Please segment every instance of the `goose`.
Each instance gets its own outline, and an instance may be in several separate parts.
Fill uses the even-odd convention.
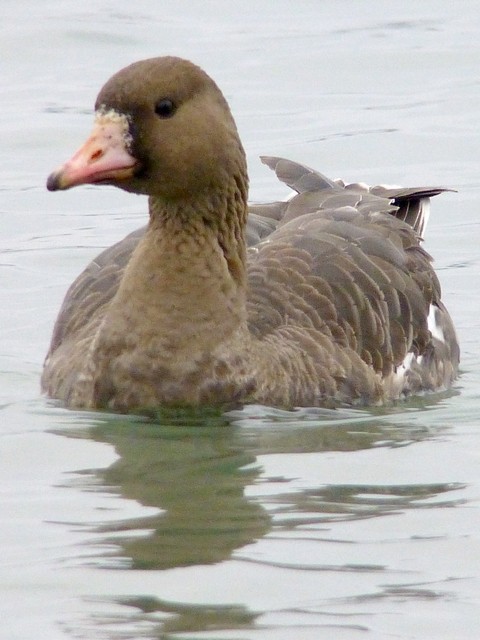
[[[289,409],[302,406],[327,407],[388,404],[413,394],[450,388],[458,372],[459,348],[452,320],[441,299],[440,284],[422,243],[430,197],[443,192],[442,188],[401,188],[377,187],[333,181],[300,163],[274,157],[261,158],[295,194],[284,202],[248,205],[248,179],[245,154],[229,106],[215,82],[194,63],[177,57],[160,57],[135,62],[109,78],[97,96],[93,131],[81,148],[47,178],[47,190],[63,190],[83,184],[112,185],[129,192],[148,196],[149,224],[101,253],[73,283],[67,293],[56,322],[41,381],[43,392],[72,408],[103,409],[125,413],[168,407],[227,406],[252,403]]]

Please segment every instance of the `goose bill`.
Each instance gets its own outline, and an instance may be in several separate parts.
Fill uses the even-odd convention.
[[[100,121],[96,123],[90,136],[86,141],[66,163],[50,174],[47,181],[47,187],[50,191],[65,190],[78,185],[103,183],[114,184],[130,178],[134,175],[139,163],[129,152],[127,148],[127,139],[125,133],[125,128],[120,121]]]

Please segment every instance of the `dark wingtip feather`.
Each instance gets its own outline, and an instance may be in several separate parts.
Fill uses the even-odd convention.
[[[260,156],[261,161],[275,172],[279,180],[283,182],[288,186],[298,193],[311,192],[326,189],[338,189],[338,185],[322,174],[304,165],[280,157],[264,156]]]

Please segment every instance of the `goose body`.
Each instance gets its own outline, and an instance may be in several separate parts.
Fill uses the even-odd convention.
[[[83,147],[47,180],[50,191],[88,183],[104,183],[149,196],[149,224],[99,255],[70,287],[57,320],[42,377],[43,391],[75,408],[106,408],[127,413],[160,406],[194,406],[252,402],[282,407],[388,403],[410,394],[448,388],[457,374],[459,350],[452,321],[441,300],[440,286],[429,257],[421,245],[429,199],[443,190],[439,188],[396,189],[336,183],[303,165],[278,158],[262,158],[297,195],[286,202],[247,206],[248,181],[244,154],[229,107],[213,80],[189,61],[168,57],[136,62],[109,79],[97,98],[95,129]]]

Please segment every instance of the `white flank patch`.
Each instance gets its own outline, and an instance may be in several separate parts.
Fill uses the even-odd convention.
[[[413,352],[409,352],[404,359],[401,365],[397,367],[394,374],[395,385],[400,385],[400,391],[404,385],[404,380],[407,373],[412,368],[414,364],[421,365],[423,358],[420,354],[417,358]]]
[[[421,198],[421,208],[419,214],[421,221],[417,228],[418,233],[423,240],[425,236],[425,232],[427,227],[430,215],[430,198]]]
[[[401,365],[398,366],[394,374],[395,382],[402,384],[403,381],[408,371],[415,365],[421,365],[423,357],[421,356],[416,357],[413,352],[409,352],[404,359]],[[436,305],[431,304],[429,310],[427,321],[428,328],[434,338],[444,343],[445,341],[443,330],[438,323],[437,313],[439,311]]]
[[[429,331],[430,331],[433,337],[442,342],[445,343],[445,339],[442,327],[438,323],[437,313],[438,309],[435,305],[431,304],[427,321]]]
[[[406,374],[410,369],[412,365],[416,360],[414,352],[408,352],[401,365],[397,367],[394,375],[397,382],[402,383],[404,378]]]

